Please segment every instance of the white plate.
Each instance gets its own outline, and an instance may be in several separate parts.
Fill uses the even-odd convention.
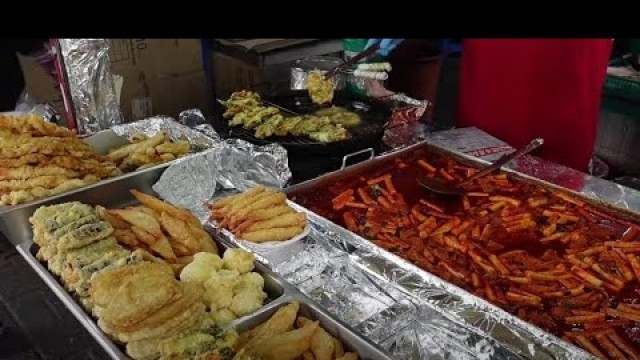
[[[240,239],[238,239],[230,230],[217,228],[230,239],[235,242],[241,247],[264,256],[270,257],[267,255],[276,253],[284,254],[293,251],[310,232],[311,226],[308,220],[307,221],[306,226],[300,234],[288,240],[280,241],[274,241],[258,243]],[[212,224],[217,227],[218,223],[214,221]]]
[[[272,250],[281,249],[289,246],[301,240],[307,236],[310,232],[311,228],[308,221],[307,221],[306,225],[302,232],[296,236],[288,240],[280,241],[262,242],[258,243],[240,239],[235,239],[244,246],[252,249],[268,251]]]

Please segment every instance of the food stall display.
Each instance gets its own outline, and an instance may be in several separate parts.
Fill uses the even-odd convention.
[[[104,179],[121,175],[161,164],[165,164],[190,153],[200,151],[212,145],[212,140],[203,134],[174,122],[163,119],[149,119],[129,124],[119,125],[112,129],[102,131],[86,139],[79,138],[73,131],[46,121],[40,116],[33,114],[0,115],[0,137],[1,141],[0,164],[2,171],[0,175],[0,206],[17,205],[52,196],[92,184]],[[163,124],[163,128],[153,127],[153,134],[148,129],[142,132],[141,125],[158,125],[159,121]],[[170,136],[171,132],[182,136]],[[118,137],[115,133],[119,133],[124,139]]]
[[[289,240],[301,234],[307,225],[306,215],[291,208],[286,202],[286,195],[281,192],[272,189],[268,189],[263,186],[258,186],[236,195],[231,195],[207,205],[211,212],[210,220],[219,221],[218,227],[230,230],[236,238],[257,243],[284,241]]]
[[[290,192],[292,200],[372,241],[377,245],[541,328],[604,358],[637,358],[639,349],[633,329],[638,295],[635,291],[640,268],[635,248],[639,245],[638,224],[564,192],[517,180],[505,173],[486,176],[465,188],[466,194],[460,197],[448,197],[433,194],[421,188],[417,181],[421,177],[453,183],[459,182],[478,171],[449,157],[414,149],[366,171],[357,172]]]
[[[62,196],[60,200],[36,203],[15,210],[13,214],[24,220],[28,218],[33,230],[25,232],[17,228],[3,228],[6,235],[18,244],[18,250],[73,313],[114,359],[125,358],[124,352],[133,359],[184,359],[207,358],[232,359],[298,359],[315,354],[328,359],[387,359],[387,355],[334,319],[307,298],[255,260],[251,253],[213,240],[197,219],[186,210],[162,201],[150,193],[150,188],[164,169],[154,168],[152,177],[143,172],[107,183],[101,188],[88,188],[76,193]],[[268,322],[266,317],[290,303],[288,311],[296,322],[293,329],[279,327],[278,316]],[[118,199],[104,195],[143,181],[145,185],[136,190],[119,192]],[[99,206],[101,196],[109,199]],[[279,358],[281,350],[290,355]]]
[[[0,205],[14,205],[57,194],[93,183],[108,177],[122,174],[113,161],[95,153],[90,146],[78,138],[73,131],[47,122],[37,115],[9,116],[0,115],[0,141],[2,149],[0,155],[1,172]]]

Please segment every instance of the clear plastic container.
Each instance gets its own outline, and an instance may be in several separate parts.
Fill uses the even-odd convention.
[[[293,64],[291,70],[291,81],[290,86],[292,90],[302,90],[306,89],[306,83],[308,74],[312,71],[320,71],[321,73],[325,73],[337,66],[341,65],[344,61],[340,57],[322,56],[315,56],[296,60]],[[338,73],[332,78],[336,86],[336,90],[340,90],[344,88],[345,84],[345,77],[343,73]]]

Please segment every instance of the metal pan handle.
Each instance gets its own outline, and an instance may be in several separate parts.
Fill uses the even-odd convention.
[[[368,153],[370,154],[368,159],[366,160],[372,160],[375,154],[374,149],[370,147],[371,148],[366,148],[349,154],[345,155],[342,160],[342,164],[340,170],[344,169],[347,165],[347,161],[351,158],[355,156],[363,154]]]

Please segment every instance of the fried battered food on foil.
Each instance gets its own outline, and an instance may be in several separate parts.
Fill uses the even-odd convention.
[[[239,239],[255,242],[283,241],[288,240],[302,233],[307,225],[307,220],[305,214],[295,212],[286,202],[286,195],[278,191],[261,186],[257,186],[240,194],[229,196],[207,205],[211,213],[210,220],[217,221],[217,226],[228,229]]]
[[[121,170],[132,170],[144,168],[152,166],[176,159],[189,153],[191,146],[190,142],[186,140],[171,140],[166,132],[160,132],[150,138],[143,134],[134,134],[131,139],[133,143],[113,150],[106,156],[116,163]]]
[[[32,113],[17,116],[13,115],[9,116],[4,115],[0,115],[0,129],[9,131],[15,134],[30,134],[33,136],[44,136],[67,137],[74,137],[75,133],[68,129],[46,121],[41,117]]]
[[[50,189],[37,186],[22,190],[13,191],[0,195],[0,205],[15,205],[36,200],[39,199],[52,196],[91,184],[96,182],[100,179],[94,176],[90,175],[80,179],[73,179],[67,180]]]
[[[14,120],[2,122],[3,117],[0,121],[0,205],[15,205],[51,196],[93,183],[110,176],[116,176],[121,174],[121,170],[111,161],[94,153],[90,146],[76,137],[73,133],[66,129],[60,128],[53,124],[26,119],[24,126],[18,128]]]

